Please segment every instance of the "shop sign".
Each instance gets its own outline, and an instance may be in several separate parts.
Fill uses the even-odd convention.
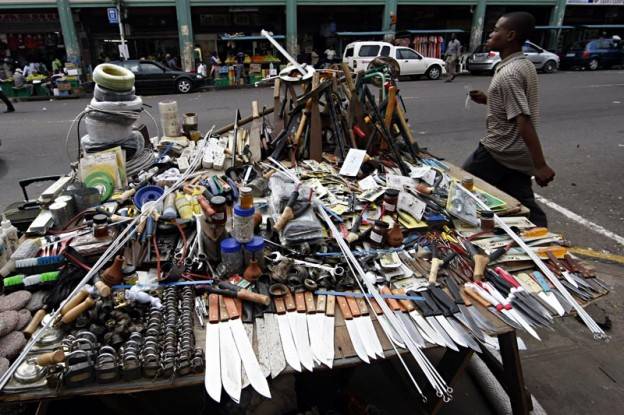
[[[119,23],[119,19],[118,10],[115,8],[107,8],[107,14],[108,20],[110,24],[117,24]]]
[[[0,16],[0,24],[5,23],[39,23],[54,22],[58,22],[58,13],[2,13]]]

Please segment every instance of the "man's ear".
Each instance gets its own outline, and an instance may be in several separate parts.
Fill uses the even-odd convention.
[[[507,37],[506,35],[507,40],[509,43],[513,43],[517,38],[517,31],[513,30],[509,30],[508,32],[507,30]]]

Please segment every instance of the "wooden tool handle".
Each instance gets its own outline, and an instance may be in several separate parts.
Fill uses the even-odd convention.
[[[96,281],[94,285],[101,297],[106,298],[110,296],[111,292],[111,288],[106,284],[103,281],[99,280],[100,281]]]
[[[400,311],[401,307],[399,303],[396,299],[388,298],[387,297],[386,301],[390,308],[394,311]],[[380,289],[381,294],[390,295],[392,294],[391,290],[388,287],[384,286]]]
[[[337,301],[342,314],[345,320],[349,320],[353,319],[353,315],[352,315],[346,298],[341,296],[337,296],[339,297],[336,297],[336,302]]]
[[[386,110],[384,120],[384,124],[386,128],[389,128],[392,122],[395,109],[397,104],[396,95],[396,87],[390,86],[388,89]]]
[[[294,311],[296,308],[295,302],[291,293],[287,288],[286,292],[283,297],[285,306],[287,311]]]
[[[229,320],[229,318],[225,302],[224,299],[226,298],[223,296],[219,295],[219,307],[220,321],[224,322],[225,321]]]
[[[299,144],[300,140],[305,128],[307,120],[307,114],[305,111],[301,116],[299,124],[294,136],[293,141],[293,143],[295,146]]]
[[[85,300],[73,308],[63,315],[62,323],[67,324],[71,323],[74,321],[83,313],[94,306],[96,302],[91,297],[87,297]]]
[[[275,99],[279,99],[281,90],[280,92],[281,83],[279,77],[277,80],[276,78],[274,82],[273,97]],[[279,108],[274,108],[275,113],[279,113]]]
[[[327,298],[326,304],[326,308],[325,312],[327,316],[331,317],[335,316],[335,307],[336,297],[332,295],[328,295]]]
[[[30,338],[40,325],[43,319],[46,314],[46,309],[39,309],[34,315],[31,320],[23,331],[26,338]]]
[[[259,116],[259,107],[257,99],[251,102],[252,110],[252,117],[254,118],[258,118]]]
[[[349,296],[345,298],[347,299],[346,300],[349,308],[353,317],[359,317],[361,314],[356,299],[353,297]]]
[[[464,289],[465,288],[460,288],[460,295],[466,306],[471,306],[472,304],[472,302],[469,296],[470,295],[467,295]]]
[[[228,297],[224,297],[223,300],[229,319],[235,319],[239,317],[240,315],[236,302],[233,298]]]
[[[285,304],[284,303],[284,299],[281,297],[275,297],[273,301],[274,301],[275,307],[277,314],[285,314],[286,312]]]
[[[367,300],[363,297],[356,297],[355,300],[359,309],[360,314],[363,315],[369,315],[369,310],[366,301]],[[361,293],[360,291],[356,291],[356,293]]]
[[[415,306],[411,300],[398,300],[400,304],[403,308],[405,311],[410,312],[414,310]],[[398,295],[405,295],[405,290],[401,289],[394,289],[393,288],[392,293]]]
[[[371,304],[374,312],[378,315],[384,314],[383,313],[383,311],[380,306],[378,302],[373,298],[371,300]]]
[[[89,295],[88,291],[84,288],[80,291],[73,297],[66,302],[61,309],[61,315],[65,315],[67,312],[75,307],[79,304],[83,302]]]
[[[208,319],[210,323],[215,323],[219,322],[219,296],[216,294],[209,294],[208,299]]]
[[[313,293],[309,291],[305,291],[307,292],[304,292],[304,298],[307,312],[310,313],[315,313],[316,311],[316,306]]]
[[[317,297],[317,301],[315,311],[318,313],[325,313],[326,309],[327,300],[327,296],[323,295],[318,295]]]
[[[428,280],[430,284],[435,284],[437,281],[437,276],[440,266],[443,262],[441,259],[433,257],[431,261],[430,273],[429,274]]]
[[[280,231],[285,227],[288,222],[294,218],[294,213],[291,207],[287,206],[282,213],[274,225],[273,228],[279,232]]]
[[[270,305],[270,297],[266,295],[252,292],[252,291],[245,289],[240,289],[237,293],[237,297],[238,299],[255,303],[265,305]]]
[[[61,350],[57,350],[50,352],[39,355],[36,358],[36,363],[40,366],[44,366],[51,365],[63,362],[65,358],[65,353]]]
[[[468,287],[464,287],[464,292],[475,301],[480,304],[484,307],[488,307],[492,306],[487,300],[483,299],[480,295],[470,288]]]
[[[481,254],[476,254],[473,258],[474,263],[473,278],[476,282],[482,280],[484,273],[489,261],[489,257]]]
[[[301,291],[295,293],[295,300],[296,308],[297,312],[301,312],[305,313],[306,311],[306,304],[303,291]]]

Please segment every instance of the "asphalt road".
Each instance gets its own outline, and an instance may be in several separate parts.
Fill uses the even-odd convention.
[[[547,199],[620,236],[624,236],[624,189],[622,176],[624,163],[624,70],[592,72],[561,72],[550,75],[540,75],[541,115],[540,135],[547,159],[557,173],[555,181],[545,188],[536,187],[536,192]],[[17,113],[0,114],[0,179],[4,189],[0,194],[0,206],[4,207],[22,197],[17,180],[28,177],[65,172],[69,169],[65,141],[71,122],[90,100],[86,99],[17,103]],[[490,79],[486,76],[461,76],[452,83],[437,81],[403,81],[400,86],[410,119],[420,144],[440,156],[460,165],[476,145],[485,130],[485,108],[472,103],[465,107],[466,89],[486,89]],[[251,112],[250,103],[254,98],[267,106],[271,106],[271,89],[262,88],[196,93],[184,96],[147,96],[144,102],[155,107],[151,111],[157,118],[157,103],[164,99],[177,99],[181,112],[191,111],[199,113],[201,130],[205,130],[214,124],[220,126],[232,121],[237,107],[245,116]],[[564,233],[573,244],[623,254],[624,246],[546,206],[552,229]],[[76,154],[77,134],[73,130],[69,137],[69,153]],[[145,122],[153,134],[155,127],[151,120],[145,116]]]

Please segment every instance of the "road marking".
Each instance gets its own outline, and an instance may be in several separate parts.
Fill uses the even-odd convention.
[[[616,234],[593,222],[592,222],[569,210],[535,193],[536,200],[566,216],[567,218],[576,222],[608,238],[613,240],[619,244],[624,245],[624,237]]]
[[[596,250],[590,248],[578,247],[569,247],[568,250],[574,254],[596,259],[604,260],[621,264],[624,264],[624,256],[607,252],[596,251]]]
[[[584,86],[580,86],[576,88],[600,88],[607,87],[624,86],[624,83],[612,83],[608,84],[593,84]]]

